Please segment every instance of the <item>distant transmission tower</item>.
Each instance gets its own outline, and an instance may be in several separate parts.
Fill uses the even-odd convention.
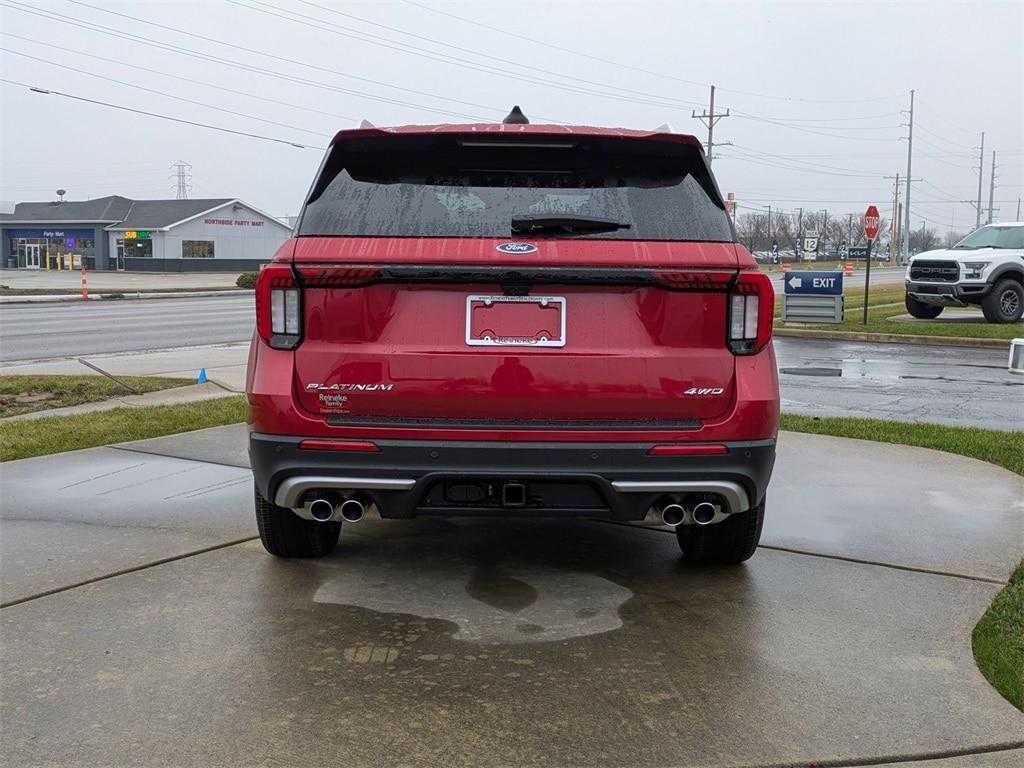
[[[188,199],[191,188],[192,174],[191,176],[192,165],[180,160],[170,166],[175,173],[171,178],[176,179],[176,199]]]

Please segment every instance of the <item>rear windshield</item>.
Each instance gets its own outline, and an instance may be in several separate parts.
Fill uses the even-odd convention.
[[[700,153],[692,146],[677,143],[615,139],[504,141],[447,136],[386,137],[338,144],[332,149],[305,206],[298,227],[298,236],[431,237],[507,238],[513,236],[512,220],[521,217],[601,220],[615,223],[619,228],[596,231],[543,231],[528,236],[636,240],[732,241],[735,237]]]

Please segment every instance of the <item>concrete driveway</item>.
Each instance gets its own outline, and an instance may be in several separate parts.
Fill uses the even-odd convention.
[[[336,554],[322,561],[279,561],[265,554],[253,536],[250,489],[240,428],[230,427],[4,465],[0,548],[4,608],[0,614],[3,762],[13,765],[374,765],[728,766],[876,764],[941,757],[940,768],[1019,765],[1024,758],[1024,717],[990,688],[972,663],[969,632],[1024,549],[1024,484],[1019,477],[985,464],[926,450],[784,433],[761,550],[743,568],[696,570],[680,567],[675,537],[665,530],[591,522],[444,520],[369,522],[346,526]]]

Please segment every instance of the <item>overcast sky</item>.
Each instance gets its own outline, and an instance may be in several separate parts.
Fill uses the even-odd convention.
[[[985,130],[984,202],[987,207],[991,150],[997,151],[996,218],[1014,220],[1024,183],[1024,2],[839,3],[429,2],[340,3],[251,0],[110,3],[103,0],[0,0],[0,78],[68,94],[320,148],[335,131],[366,119],[375,124],[497,121],[517,102],[534,122],[557,122],[653,129],[662,124],[706,139],[706,130],[690,113],[707,107],[709,83],[717,85],[716,110],[732,110],[716,127],[714,169],[724,192],[734,192],[743,209],[823,209],[840,215],[876,202],[887,217],[892,205],[892,175],[906,172],[906,113],[910,89],[916,89],[914,152],[913,224],[924,218],[941,230],[974,226],[974,207],[958,201],[977,197],[977,146]],[[51,200],[59,187],[73,200],[115,194],[139,198],[174,197],[170,164],[180,159],[192,164],[191,197],[239,197],[274,215],[296,214],[322,152],[162,120],[0,83],[0,197],[7,211],[15,200]]]

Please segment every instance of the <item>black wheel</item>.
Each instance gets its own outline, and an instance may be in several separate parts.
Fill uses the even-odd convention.
[[[695,565],[733,565],[741,563],[751,557],[756,549],[760,538],[764,518],[765,500],[761,504],[745,512],[732,514],[720,523],[702,526],[698,525],[682,525],[675,527],[677,537],[685,563]]]
[[[341,529],[341,522],[319,522],[306,520],[298,516],[290,509],[274,505],[263,497],[258,488],[254,488],[256,520],[262,544],[269,553],[281,557],[321,557],[331,553],[336,545]]]
[[[908,294],[905,297],[905,305],[910,315],[915,318],[922,319],[933,319],[939,316],[943,310],[943,306],[936,306],[924,303],[919,301]]]
[[[982,300],[981,304],[984,316],[987,321],[993,323],[1014,323],[1020,320],[1024,311],[1024,286],[1012,279],[1004,279],[997,282],[993,288]]]

